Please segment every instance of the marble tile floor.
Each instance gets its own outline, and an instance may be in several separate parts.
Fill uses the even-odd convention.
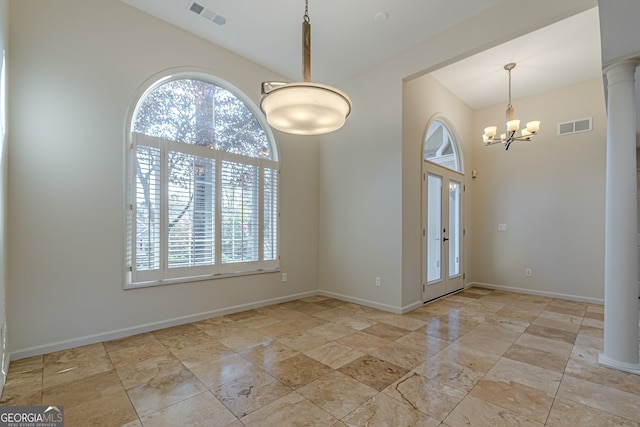
[[[603,345],[603,306],[478,288],[471,288],[401,316],[321,296],[316,296],[152,332],[11,362],[0,405],[64,405],[66,426],[231,426],[449,426],[640,426],[640,377],[604,368],[595,363]]]

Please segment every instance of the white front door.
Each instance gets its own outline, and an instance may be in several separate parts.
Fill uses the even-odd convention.
[[[425,160],[423,171],[423,243],[423,269],[422,292],[423,301],[427,302],[464,288],[462,250],[463,238],[462,217],[464,182],[462,174],[429,162]]]

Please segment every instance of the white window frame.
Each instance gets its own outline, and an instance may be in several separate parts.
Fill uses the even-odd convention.
[[[137,97],[130,111],[127,129],[127,201],[126,205],[127,217],[125,289],[153,286],[279,271],[279,199],[279,165],[277,148],[271,129],[253,102],[234,86],[210,75],[199,72],[181,72],[168,76],[151,79],[153,83]],[[145,99],[147,94],[168,81],[179,79],[197,79],[206,81],[229,91],[243,102],[259,122],[266,134],[271,146],[273,160],[246,156],[200,146],[150,136],[131,131],[136,109]],[[215,160],[215,252],[215,261],[211,265],[168,268],[168,188],[167,153],[172,150]],[[257,167],[259,172],[258,191],[258,261],[222,263],[222,256],[222,182],[221,175],[223,162],[233,162]],[[161,172],[160,177],[160,264],[158,269],[138,271],[135,267],[136,243],[136,190],[137,182],[135,173],[136,167],[138,146],[146,146],[160,149]],[[275,176],[275,215],[276,219],[275,258],[264,260],[265,214],[274,214],[273,212],[265,212],[265,170],[271,170]]]

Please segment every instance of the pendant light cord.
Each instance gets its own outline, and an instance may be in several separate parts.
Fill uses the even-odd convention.
[[[306,22],[310,22],[310,19],[308,13],[308,0],[305,0],[305,6],[304,21]]]

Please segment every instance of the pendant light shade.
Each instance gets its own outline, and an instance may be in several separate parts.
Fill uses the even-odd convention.
[[[333,132],[343,126],[351,110],[351,102],[347,95],[336,89],[325,85],[308,82],[281,83],[265,82],[262,87],[263,96],[260,106],[262,110],[266,115],[268,123],[273,127],[281,131],[293,134],[306,135],[315,135]]]
[[[310,82],[310,69],[311,33],[310,20],[308,14],[308,0],[305,1],[305,13],[302,26],[303,40],[303,68],[304,82],[262,82],[262,97],[260,103],[261,110],[265,113],[268,123],[274,128],[287,133],[302,135],[316,135],[329,133],[341,128],[345,124],[346,118],[351,113],[351,102],[348,96],[341,91],[329,86]]]

